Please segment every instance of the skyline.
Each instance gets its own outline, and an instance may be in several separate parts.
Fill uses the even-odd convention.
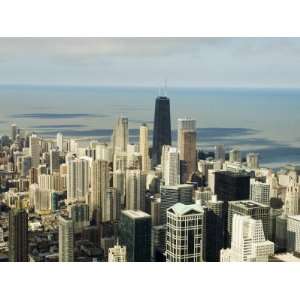
[[[0,66],[3,71],[0,75],[0,85],[56,85],[121,86],[148,86],[160,87],[166,78],[170,87],[279,87],[300,87],[300,61],[297,56],[300,49],[300,38],[294,38],[0,38]]]

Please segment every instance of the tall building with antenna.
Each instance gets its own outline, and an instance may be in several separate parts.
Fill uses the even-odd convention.
[[[171,129],[170,106],[170,99],[166,96],[157,96],[155,106],[154,125],[153,134],[152,157],[152,167],[154,167],[161,163],[161,159],[162,149],[163,145],[171,145]]]

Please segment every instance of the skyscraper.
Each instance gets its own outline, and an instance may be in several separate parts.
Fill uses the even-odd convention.
[[[59,262],[73,262],[74,260],[74,225],[72,219],[67,218],[62,216],[60,216],[59,221]]]
[[[119,223],[120,244],[126,246],[127,252],[127,262],[149,262],[151,259],[151,216],[139,210],[135,211],[131,210],[124,210],[121,214],[120,225]]]
[[[109,169],[108,162],[103,160],[96,160],[92,162],[91,169],[91,213],[94,213],[96,209],[100,210],[101,209],[106,198],[106,191],[109,186]]]
[[[169,186],[161,186],[161,193],[160,214],[160,221],[161,225],[166,224],[167,218],[167,209],[179,202],[188,205],[193,203],[192,194],[193,196],[193,186],[188,184],[181,184],[183,185]]]
[[[247,162],[247,167],[251,169],[257,169],[259,166],[259,155],[256,153],[248,153],[246,158]]]
[[[254,219],[257,220],[261,220],[263,225],[264,233],[266,239],[269,239],[270,235],[270,207],[263,204],[259,203],[249,200],[246,200],[242,201],[229,201],[228,216],[228,227],[227,225],[229,236],[229,243],[231,238],[232,233],[233,219],[235,214],[245,216],[250,216]]]
[[[164,184],[168,186],[174,186],[180,183],[180,165],[179,154],[176,148],[169,145],[164,145],[162,149],[162,158],[161,162],[162,168],[162,175]]]
[[[297,216],[289,216],[287,219],[287,251],[291,252],[297,255],[300,255],[300,215],[295,215]]]
[[[241,153],[239,149],[232,149],[229,153],[229,161],[232,162],[241,162]]]
[[[215,148],[215,160],[218,160],[225,161],[225,152],[224,145],[216,145]]]
[[[107,188],[106,191],[105,195],[105,199],[102,204],[101,210],[102,214],[102,222],[115,222],[119,220],[120,218],[120,208],[121,210],[120,196],[116,189],[114,188]]]
[[[221,262],[267,262],[269,257],[274,254],[274,244],[266,239],[264,234],[263,225],[261,220],[255,220],[249,216],[234,215],[233,220],[232,231],[233,231],[231,244],[231,248],[226,250],[222,249],[221,252]]]
[[[182,142],[181,137],[183,129],[184,130],[196,131],[196,120],[189,118],[185,118],[181,119],[180,117],[177,122],[178,129],[177,134],[177,147],[179,151],[180,152],[182,148]]]
[[[134,170],[127,170],[126,179],[126,209],[129,210],[140,210],[145,211],[145,203],[146,181],[146,175],[142,172],[139,170],[132,169]]]
[[[40,156],[41,148],[40,150],[39,137],[38,139],[37,135],[31,135],[29,140],[30,142],[30,155],[32,159],[32,167],[37,169],[40,163]]]
[[[140,148],[139,151],[141,153],[142,157],[142,171],[146,172],[148,171],[150,167],[149,148],[149,132],[148,128],[146,124],[143,124],[140,128],[139,147]]]
[[[11,127],[11,138],[13,142],[16,140],[17,132],[17,128],[16,124],[12,124]]]
[[[113,141],[113,152],[114,154],[127,151],[128,139],[128,118],[122,116],[118,118],[118,119],[113,132],[112,143]]]
[[[55,172],[59,172],[60,166],[60,154],[59,150],[55,149],[51,149],[50,152],[50,171],[51,173]]]
[[[9,213],[9,261],[14,262],[28,262],[28,214],[24,209],[20,208],[12,208]]]
[[[62,133],[57,133],[57,137],[56,144],[59,150],[59,151],[63,152],[64,148],[63,146],[64,142],[64,138]]]
[[[113,247],[114,248],[109,248],[108,258],[108,262],[125,262],[127,261],[126,256],[126,247],[123,247],[118,244]]]
[[[300,213],[300,187],[298,183],[294,180],[292,178],[292,181],[291,179],[287,188],[284,206],[284,210],[286,215],[288,216],[299,215]]]
[[[167,209],[167,223],[166,246],[166,258],[168,262],[201,262],[203,257],[203,239],[205,227],[205,214],[203,208],[200,206],[195,204],[191,205],[185,205],[181,203],[178,203]]]
[[[197,137],[196,130],[181,130],[181,137],[180,160],[185,162],[185,166],[186,166],[185,170],[181,170],[182,176],[181,175],[182,180],[182,183],[185,183],[190,180],[191,176],[195,172],[197,168],[197,164],[196,141]]]
[[[160,96],[156,98],[155,110],[154,123],[153,137],[152,154],[152,166],[154,167],[159,164],[160,164],[161,160],[162,146],[165,145],[171,145],[171,130],[170,107],[170,99],[165,96]]]
[[[251,179],[250,182],[250,199],[253,201],[270,206],[270,184],[266,183],[258,182],[260,181],[255,181],[255,179]]]

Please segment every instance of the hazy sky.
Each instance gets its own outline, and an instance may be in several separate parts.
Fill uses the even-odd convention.
[[[49,85],[53,84],[72,85],[136,85],[157,86],[162,84],[166,78],[169,86],[243,86],[300,87],[300,38],[126,38],[0,38],[0,84],[34,84]]]

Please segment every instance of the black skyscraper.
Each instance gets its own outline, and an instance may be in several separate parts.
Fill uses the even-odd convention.
[[[9,260],[12,262],[28,262],[28,215],[24,209],[14,208],[9,213]]]
[[[247,172],[243,172],[220,171],[215,173],[215,193],[218,199],[224,202],[223,206],[224,214],[224,241],[225,247],[228,246],[228,230],[227,226],[228,218],[228,202],[230,201],[245,200],[249,200],[250,182],[250,176]]]
[[[153,167],[160,164],[161,160],[162,146],[165,145],[171,145],[171,131],[170,108],[170,99],[164,96],[161,96],[156,98],[155,110],[154,123],[153,137],[152,156],[152,165]]]

